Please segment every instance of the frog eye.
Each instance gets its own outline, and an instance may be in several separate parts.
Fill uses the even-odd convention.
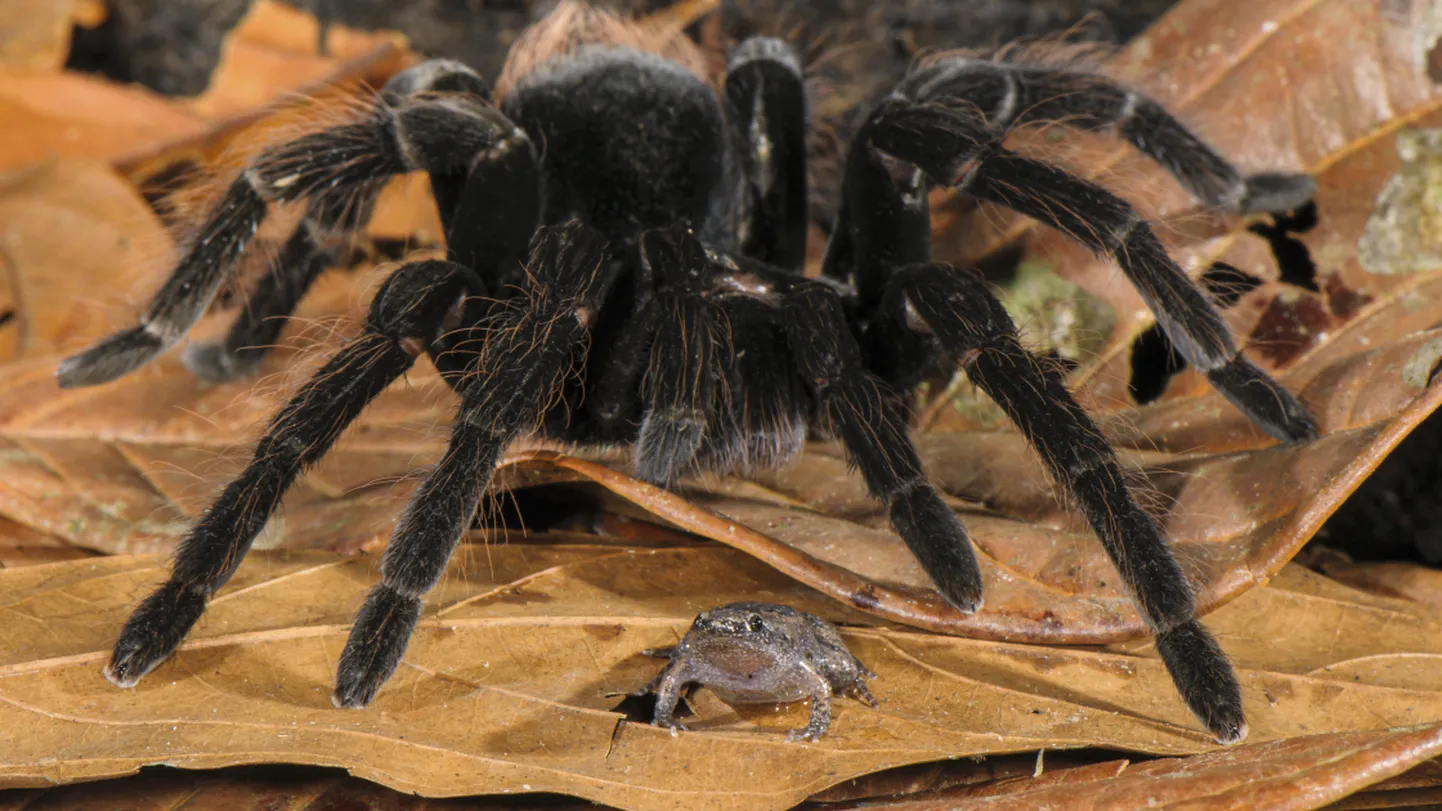
[[[747,621],[747,625],[750,631],[755,632],[761,632],[765,627],[763,618],[758,614],[753,613],[748,616]]]

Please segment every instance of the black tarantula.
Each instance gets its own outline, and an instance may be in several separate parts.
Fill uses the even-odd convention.
[[[1239,212],[1286,210],[1310,200],[1315,183],[1297,174],[1242,174],[1153,100],[1099,75],[1060,67],[942,55],[922,62],[864,117],[845,158],[842,197],[819,279],[802,276],[807,228],[807,96],[797,56],[783,40],[752,37],[730,53],[722,92],[713,92],[679,37],[649,43],[626,22],[566,3],[519,41],[496,92],[464,64],[434,59],[393,77],[365,117],[269,148],[229,186],[138,324],[63,362],[57,377],[65,387],[93,385],[125,375],[180,340],[205,312],[274,203],[304,203],[306,215],[225,341],[190,352],[191,368],[208,377],[231,377],[251,369],[324,263],[323,237],[360,227],[382,182],[402,172],[427,171],[445,226],[449,258],[403,264],[376,294],[361,332],[322,367],[273,418],[250,462],[182,541],[170,578],[129,617],[105,672],[116,685],[131,686],[174,651],[237,566],[297,475],[321,458],[369,402],[426,353],[461,399],[447,450],[406,508],[383,555],[383,578],[361,607],[339,664],[334,702],[342,707],[365,707],[398,666],[431,589],[475,515],[503,450],[526,433],[577,445],[631,443],[638,476],[664,486],[696,470],[738,471],[780,465],[797,454],[810,430],[834,435],[944,598],[965,613],[982,605],[980,571],[965,529],[928,481],[907,430],[911,390],[940,364],[959,364],[1023,431],[1063,490],[1079,505],[1131,590],[1184,701],[1219,742],[1237,742],[1247,733],[1238,680],[1216,641],[1196,619],[1193,592],[1154,519],[1134,499],[1113,450],[1054,369],[1026,352],[1006,311],[976,272],[930,261],[928,189],[939,185],[1034,217],[1117,262],[1186,359],[1252,420],[1282,442],[1312,439],[1318,427],[1297,398],[1238,353],[1216,309],[1173,260],[1135,209],[1106,189],[1003,147],[1009,128],[1043,120],[1114,131],[1163,166],[1207,205]]]

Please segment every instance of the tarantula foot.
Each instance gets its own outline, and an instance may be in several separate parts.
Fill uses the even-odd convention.
[[[419,598],[408,597],[382,584],[373,589],[358,615],[338,666],[337,685],[331,700],[337,708],[364,708],[370,704],[381,687],[396,670],[420,616],[422,602]]]
[[[1239,682],[1233,669],[1216,641],[1199,622],[1193,620],[1156,635],[1157,650],[1186,704],[1219,743],[1226,745],[1238,743],[1248,735]]]
[[[144,601],[130,617],[116,642],[111,659],[104,670],[105,677],[114,685],[125,688],[134,687],[138,681],[162,662],[172,653],[202,614],[207,603],[207,595],[171,580]]]
[[[705,427],[704,420],[699,413],[678,412],[658,413],[653,411],[647,414],[643,421],[637,442],[636,469],[638,478],[664,488],[687,473],[704,439]]]
[[[975,613],[983,605],[983,590],[980,570],[966,530],[954,513],[940,498],[934,488],[924,485],[898,495],[891,505],[891,520],[943,598],[956,609],[967,614]]]
[[[125,375],[150,361],[167,346],[162,337],[143,326],[138,326],[112,336],[83,352],[65,359],[56,370],[57,381],[62,388],[77,388],[109,382]]]
[[[1217,390],[1235,405],[1253,422],[1279,441],[1286,442],[1298,442],[1309,441],[1320,436],[1320,429],[1314,417],[1294,395],[1244,357],[1239,355],[1227,364],[1208,372],[1207,376]]]
[[[182,353],[182,362],[196,377],[206,382],[221,383],[248,377],[255,372],[264,356],[262,353],[232,352],[221,342],[192,344]]]
[[[1258,173],[1245,177],[1245,190],[1236,206],[1238,212],[1243,214],[1288,211],[1301,207],[1314,198],[1317,188],[1316,180],[1310,175],[1299,173]]]

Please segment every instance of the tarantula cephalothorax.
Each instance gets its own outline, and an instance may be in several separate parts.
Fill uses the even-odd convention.
[[[215,378],[251,367],[323,264],[322,235],[360,226],[382,181],[413,169],[427,171],[448,237],[448,259],[406,263],[377,292],[364,327],[274,417],[248,465],[182,541],[170,579],[140,605],[120,635],[106,673],[117,685],[133,685],[174,650],[236,567],[296,476],[319,459],[367,404],[426,352],[461,399],[448,447],[400,519],[383,557],[382,578],[360,610],[339,664],[335,703],[366,706],[397,667],[431,589],[475,515],[503,449],[527,432],[571,444],[632,443],[638,476],[662,485],[696,469],[734,471],[781,464],[797,453],[810,428],[835,436],[943,596],[963,612],[982,603],[979,568],[964,527],[927,480],[906,425],[911,389],[939,364],[959,364],[1025,433],[1058,483],[1087,516],[1156,635],[1158,650],[1187,704],[1219,741],[1236,742],[1247,732],[1238,682],[1224,653],[1195,617],[1193,592],[1154,519],[1135,502],[1112,449],[1053,368],[1024,351],[1012,321],[977,273],[929,261],[928,187],[936,184],[1022,212],[1115,259],[1187,360],[1254,421],[1284,442],[1314,437],[1315,422],[1291,394],[1238,353],[1217,311],[1171,258],[1132,207],[1105,189],[1002,146],[1009,127],[1047,119],[1115,131],[1162,165],[1206,204],[1235,211],[1284,210],[1309,200],[1315,184],[1303,174],[1243,175],[1149,98],[1097,75],[1049,66],[942,56],[921,63],[863,119],[845,161],[842,197],[820,280],[801,275],[807,227],[806,94],[798,59],[782,40],[751,38],[732,52],[720,95],[688,63],[683,39],[646,43],[628,23],[567,3],[519,40],[496,94],[463,64],[431,60],[392,79],[366,117],[269,148],[248,166],[219,201],[138,325],[64,362],[57,375],[64,386],[94,385],[127,373],[182,338],[206,310],[273,203],[303,202],[307,214],[226,341],[191,352],[191,368]]]

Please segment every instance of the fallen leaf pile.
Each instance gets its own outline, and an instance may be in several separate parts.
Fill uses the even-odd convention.
[[[1109,141],[1039,133],[1058,158],[1136,195],[1171,249],[1195,275],[1226,267],[1254,280],[1226,311],[1240,342],[1314,409],[1325,435],[1307,446],[1275,447],[1191,370],[1169,368],[1146,406],[1131,399],[1152,320],[1120,273],[1061,238],[985,209],[970,229],[941,195],[937,249],[961,253],[1025,236],[1025,260],[1111,314],[1071,379],[1141,481],[1241,678],[1251,733],[1242,747],[1217,748],[1182,705],[1117,574],[1084,522],[1060,502],[1027,444],[961,381],[932,391],[917,440],[931,475],[973,532],[988,600],[973,617],[943,604],[835,445],[813,444],[795,466],[745,479],[703,478],[666,492],[631,478],[623,455],[573,456],[545,447],[515,447],[503,463],[493,513],[528,516],[527,499],[555,499],[565,527],[476,530],[433,593],[403,665],[368,711],[334,710],[329,694],[351,616],[378,576],[378,552],[419,478],[443,448],[455,396],[423,366],[385,393],[316,469],[304,478],[180,651],[132,691],[115,690],[100,674],[114,637],[133,605],[167,574],[167,553],[240,465],[268,415],[346,337],[389,268],[379,244],[434,248],[439,228],[422,179],[400,178],[348,264],[318,282],[258,378],[214,387],[194,380],[174,353],[107,387],[59,391],[52,376],[59,357],[131,321],[163,274],[205,194],[178,182],[222,174],[269,141],[344,112],[357,84],[375,85],[418,58],[398,33],[330,30],[323,55],[315,20],[278,3],[258,2],[230,38],[207,92],[181,101],[62,69],[71,24],[98,25],[101,3],[35,1],[23,27],[0,12],[0,576],[0,788],[0,809],[40,802],[79,809],[122,794],[161,808],[175,795],[230,806],[321,808],[364,796],[387,808],[430,808],[425,797],[551,793],[632,809],[839,807],[887,796],[892,808],[1159,807],[1398,807],[1442,800],[1442,577],[1417,565],[1329,563],[1321,574],[1289,562],[1386,455],[1442,403],[1442,263],[1438,265],[1442,150],[1442,16],[1423,0],[1185,0],[1107,68],[1153,93],[1248,170],[1307,170],[1319,179],[1315,216],[1230,218],[1199,210],[1160,171]],[[731,707],[701,690],[686,732],[674,737],[622,711],[620,695],[646,685],[659,665],[643,651],[675,643],[698,611],[741,599],[783,602],[836,621],[855,654],[876,672],[877,709],[839,699],[832,731],[817,744],[785,744],[806,706]],[[195,337],[215,336],[234,315],[223,304]],[[214,773],[135,772],[159,764]]]

